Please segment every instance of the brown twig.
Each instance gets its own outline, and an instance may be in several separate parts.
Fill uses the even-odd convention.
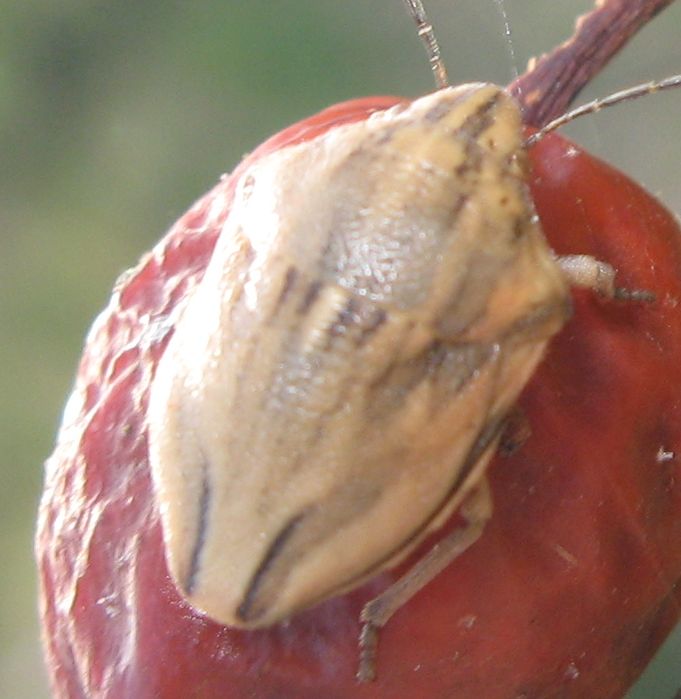
[[[531,61],[527,71],[510,85],[509,89],[524,109],[525,123],[541,127],[564,112],[580,91],[644,25],[674,0],[596,0],[596,8],[577,19],[575,31],[571,38],[548,54]]]

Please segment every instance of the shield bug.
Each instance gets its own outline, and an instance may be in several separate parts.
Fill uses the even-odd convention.
[[[584,285],[610,297],[633,295],[615,288],[613,267],[590,256],[557,257],[545,241],[527,185],[526,141],[519,107],[503,88],[480,83],[449,87],[431,28],[420,1],[406,0],[424,38],[441,90],[265,156],[240,175],[232,208],[203,279],[186,303],[152,384],[148,416],[150,461],[161,515],[168,566],[179,590],[192,605],[220,622],[247,629],[269,626],[351,588],[399,562],[458,509],[468,524],[444,538],[401,579],[363,608],[359,680],[372,679],[378,629],[408,600],[479,537],[492,510],[484,473],[501,437],[510,410],[570,312],[570,284]],[[531,138],[532,143],[578,113],[677,84],[678,77],[593,103],[550,125]]]

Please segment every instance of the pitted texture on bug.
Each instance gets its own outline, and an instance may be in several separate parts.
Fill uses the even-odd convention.
[[[542,356],[546,342],[562,325],[570,308],[565,282],[544,240],[527,192],[519,110],[510,97],[496,86],[476,84],[447,89],[263,158],[241,178],[233,207],[204,278],[187,305],[157,371],[150,406],[150,453],[171,572],[190,602],[220,621],[239,626],[265,626],[357,584],[400,559],[453,511],[478,480],[491,451],[477,452],[484,436],[486,446]]]

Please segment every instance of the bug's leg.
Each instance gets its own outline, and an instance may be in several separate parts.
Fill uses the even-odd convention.
[[[399,609],[455,559],[473,544],[481,535],[485,525],[492,513],[492,502],[490,490],[486,478],[483,478],[461,506],[460,513],[467,523],[463,526],[455,530],[434,545],[432,549],[406,573],[380,595],[367,603],[364,607],[360,617],[363,624],[359,639],[360,655],[357,679],[361,682],[372,681],[375,677],[375,663],[379,629],[385,625],[395,612]]]
[[[568,282],[572,285],[587,288],[606,298],[648,302],[654,300],[654,295],[649,291],[638,289],[626,289],[615,285],[616,270],[610,265],[589,255],[566,255],[557,257],[558,263]]]

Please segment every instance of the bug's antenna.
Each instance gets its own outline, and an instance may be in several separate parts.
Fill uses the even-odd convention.
[[[440,49],[432,26],[428,20],[425,9],[421,0],[403,0],[409,13],[416,23],[419,37],[421,38],[425,46],[428,57],[435,79],[437,88],[439,89],[450,86],[445,65],[441,57]]]
[[[553,120],[527,139],[525,143],[526,147],[532,146],[549,133],[581,116],[597,112],[604,108],[629,100],[634,99],[672,88],[681,87],[681,75],[675,75],[660,81],[653,81],[635,86],[631,88],[614,93],[607,97],[595,100],[569,111]]]

